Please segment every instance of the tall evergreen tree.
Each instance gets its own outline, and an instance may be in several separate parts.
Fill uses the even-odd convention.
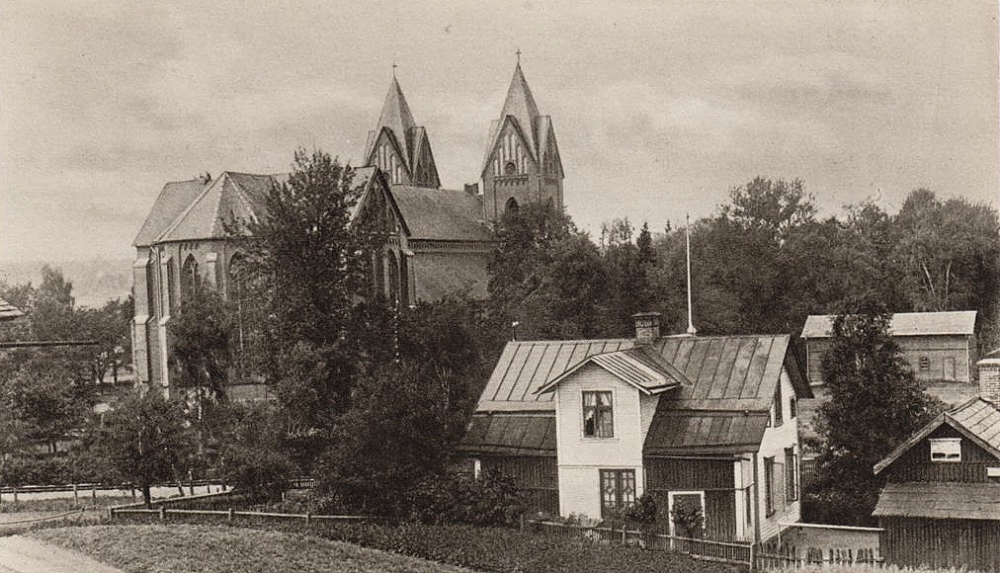
[[[865,300],[849,303],[835,320],[829,349],[822,361],[823,376],[831,399],[820,406],[817,428],[822,439],[815,484],[811,492],[811,499],[823,502],[830,512],[823,516],[825,522],[860,525],[869,523],[883,481],[872,473],[874,465],[928,421],[938,410],[919,385],[889,331],[890,312],[878,301]]]

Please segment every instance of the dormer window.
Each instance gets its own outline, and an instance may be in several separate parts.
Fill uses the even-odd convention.
[[[930,453],[931,461],[938,462],[961,462],[961,438],[939,438],[937,439],[930,439]]]
[[[583,396],[583,433],[585,437],[604,438],[614,437],[613,422],[612,392],[608,391],[584,391]]]

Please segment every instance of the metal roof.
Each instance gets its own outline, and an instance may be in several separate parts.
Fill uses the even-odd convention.
[[[551,412],[546,414],[525,414],[477,415],[473,416],[466,434],[457,446],[459,451],[498,455],[533,455],[556,456],[556,438],[555,417]]]
[[[679,410],[657,412],[654,417],[643,446],[643,455],[650,456],[680,454],[731,454],[758,451],[770,417],[765,412],[694,412]]]
[[[560,375],[568,368],[579,363],[589,356],[633,347],[634,339],[611,339],[607,340],[590,340],[510,342],[505,347],[481,395],[477,409],[481,411],[555,410],[554,393],[537,394],[537,390]]]
[[[963,335],[973,335],[977,313],[976,311],[951,311],[949,312],[929,312],[895,313],[892,317],[890,324],[891,333],[895,336]],[[827,338],[832,336],[832,324],[837,315],[810,315],[806,320],[801,336],[805,338]]]
[[[535,391],[541,393],[550,391],[563,380],[569,377],[586,364],[594,364],[606,370],[624,382],[635,387],[647,395],[660,393],[677,387],[683,383],[691,384],[680,372],[648,347],[644,346],[592,355],[584,359]]]
[[[163,232],[191,203],[206,186],[205,182],[199,179],[189,180],[190,181],[170,182],[164,185],[145,220],[133,243],[136,246],[147,246],[153,244]]]
[[[880,494],[873,516],[920,517],[942,519],[961,519],[1000,520],[1000,484],[994,483],[920,482],[888,483]]]
[[[874,467],[874,473],[880,473],[910,449],[942,425],[946,424],[957,430],[976,444],[1000,460],[1000,410],[994,405],[981,399],[976,398],[950,411],[941,414],[897,447]]]

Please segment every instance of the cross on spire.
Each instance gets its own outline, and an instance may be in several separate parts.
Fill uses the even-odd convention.
[[[392,66],[392,75],[395,80],[396,77],[396,68],[398,67],[394,60],[392,62],[391,68]]]
[[[515,53],[516,53],[517,62],[519,65],[520,61],[521,51],[519,47],[518,47]]]

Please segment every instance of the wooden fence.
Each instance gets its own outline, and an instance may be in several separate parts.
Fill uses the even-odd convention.
[[[771,549],[757,553],[755,557],[754,569],[768,570],[794,568],[800,568],[810,565],[839,565],[862,564],[878,565],[882,563],[875,548],[861,548],[856,550],[852,548],[832,548],[825,551],[819,548],[810,547],[806,549],[804,557],[797,552],[795,548]]]
[[[267,512],[237,511],[231,508],[227,510],[207,510],[173,509],[163,506],[153,509],[143,509],[128,507],[114,507],[108,508],[108,516],[111,520],[120,519],[127,519],[131,516],[138,516],[155,517],[161,521],[166,521],[171,516],[192,516],[231,521],[237,518],[245,518],[265,520],[301,520],[307,523],[315,521],[330,521],[348,522],[371,521],[372,518],[365,516],[296,514]]]
[[[683,553],[699,559],[751,566],[754,560],[754,544],[749,541],[727,541],[682,537],[654,531],[630,530],[625,527],[620,529],[606,526],[584,526],[554,522],[532,520],[527,522],[533,530],[548,534],[567,534],[578,535],[599,543],[616,543],[640,547],[651,550],[662,550]]]

